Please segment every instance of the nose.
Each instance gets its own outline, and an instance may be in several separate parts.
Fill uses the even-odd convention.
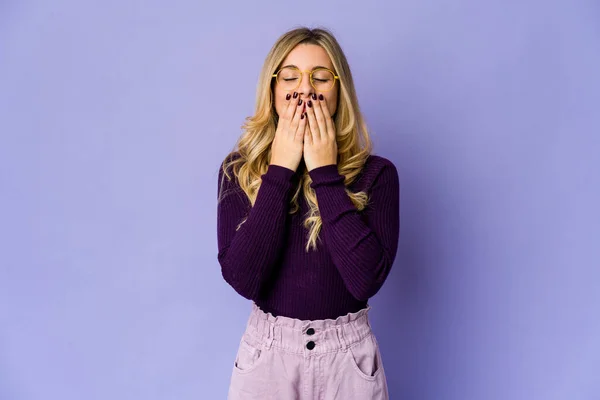
[[[299,93],[301,97],[308,98],[312,93],[314,89],[311,84],[310,81],[310,73],[308,72],[303,72],[302,78],[300,84],[300,85],[297,90]]]

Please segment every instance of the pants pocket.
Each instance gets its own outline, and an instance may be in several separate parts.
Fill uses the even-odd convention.
[[[376,380],[383,368],[381,355],[380,353],[378,344],[372,332],[359,342],[349,347],[348,352],[349,361],[360,378],[370,381]]]
[[[272,366],[269,365],[272,361],[272,351],[267,350],[262,342],[251,335],[245,333],[240,341],[239,347],[235,358],[227,400],[261,400],[273,398],[269,396],[274,387],[272,380]]]
[[[264,350],[262,345],[254,338],[245,333],[241,339],[234,363],[234,370],[239,373],[249,373],[259,366],[264,357]]]

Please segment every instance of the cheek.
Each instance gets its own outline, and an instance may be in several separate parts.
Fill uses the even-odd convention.
[[[328,103],[329,112],[332,117],[335,113],[337,109],[337,103],[335,102],[331,103]]]
[[[275,105],[275,110],[278,115],[281,115],[283,112],[286,100],[285,99],[285,95],[287,94],[282,91],[275,88],[273,92],[274,99]]]
[[[337,95],[332,95],[334,96],[327,96],[327,98],[326,99],[328,108],[330,115],[334,115],[337,109],[337,102],[338,100]]]

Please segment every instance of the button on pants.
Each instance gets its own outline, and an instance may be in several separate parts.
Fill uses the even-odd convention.
[[[227,400],[378,400],[389,399],[386,379],[379,347],[368,320],[369,306],[359,311],[333,319],[305,321],[265,313],[253,302],[252,309],[235,358]]]

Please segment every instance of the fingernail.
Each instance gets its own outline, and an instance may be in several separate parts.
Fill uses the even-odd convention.
[[[324,98],[324,97],[321,93],[319,96],[319,100],[323,100]]]
[[[305,115],[306,114],[302,114],[301,117],[301,119],[303,119]]]
[[[317,99],[317,95],[313,93],[312,96],[313,100],[316,100]]]
[[[286,96],[286,100],[290,100],[291,96],[292,95],[288,93]]]
[[[308,107],[312,107],[312,101],[310,100],[308,100],[307,105]]]
[[[298,102],[298,106],[302,105],[303,100],[301,98]]]
[[[297,98],[298,94],[299,93],[295,92],[293,94],[293,98]]]

